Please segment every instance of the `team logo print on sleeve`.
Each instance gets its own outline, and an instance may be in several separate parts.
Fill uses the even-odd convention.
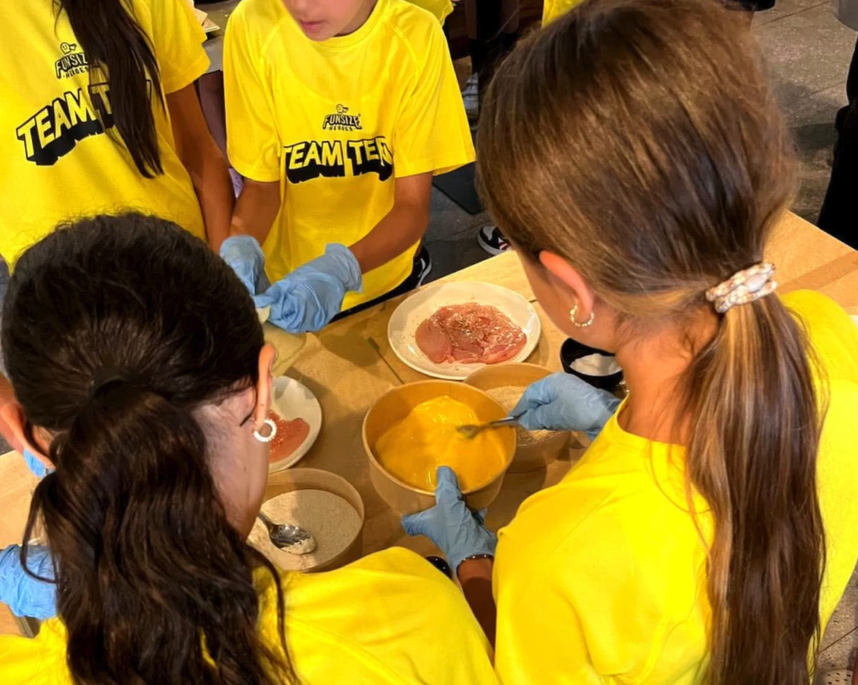
[[[357,176],[372,173],[377,174],[380,181],[386,181],[393,175],[394,159],[384,135],[360,140],[307,141],[284,146],[284,166],[286,175],[289,182],[296,184],[322,177],[329,178],[340,178],[348,175]]]

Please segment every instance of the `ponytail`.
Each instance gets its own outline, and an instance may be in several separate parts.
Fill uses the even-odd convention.
[[[712,610],[710,683],[737,685],[808,682],[808,644],[817,649],[820,636],[819,603],[825,556],[824,532],[816,485],[816,463],[821,421],[817,405],[804,332],[776,297],[769,296],[750,304],[734,307],[724,314],[714,340],[696,356],[685,377],[687,416],[692,416],[686,453],[686,476],[707,501],[714,517],[714,535],[709,553],[708,590]]]
[[[57,605],[68,632],[68,666],[77,685],[145,683],[240,685],[291,682],[283,656],[258,645],[258,604],[251,568],[265,565],[279,588],[279,576],[269,562],[247,545],[229,523],[207,465],[205,435],[190,412],[175,407],[157,393],[125,380],[113,380],[95,393],[65,434],[53,441],[49,455],[58,468],[35,488],[27,536],[39,511],[54,554],[61,562],[57,569]]]
[[[163,104],[159,69],[150,39],[136,22],[132,10],[124,0],[55,0],[61,10],[67,15],[76,39],[86,54],[93,73],[103,74],[109,79],[111,114],[100,113],[105,130],[109,130],[111,124],[105,120],[109,115],[139,172],[148,179],[163,173],[150,98],[156,98]]]
[[[234,529],[211,467],[223,447],[209,442],[223,426],[198,421],[199,409],[213,407],[257,383],[264,337],[250,297],[230,268],[202,242],[173,224],[150,217],[132,214],[81,221],[53,233],[19,257],[4,304],[2,346],[10,379],[27,420],[28,438],[35,443],[34,427],[51,436],[49,456],[56,468],[36,486],[24,540],[40,519],[55,562],[58,613],[67,630],[70,679],[76,685],[278,685],[295,682],[284,639],[284,603],[279,572]],[[255,579],[275,588],[279,641],[260,629],[260,600]]]

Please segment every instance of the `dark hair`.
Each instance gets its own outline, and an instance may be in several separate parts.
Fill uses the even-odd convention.
[[[292,679],[283,633],[283,602],[277,570],[230,526],[209,465],[208,439],[193,412],[202,405],[218,402],[256,382],[263,334],[249,295],[232,271],[202,242],[171,223],[137,214],[88,219],[60,229],[26,251],[17,262],[4,306],[2,341],[8,374],[25,415],[31,441],[35,425],[52,433],[49,455],[56,469],[37,484],[24,537],[27,541],[40,514],[55,562],[58,612],[68,631],[67,662],[76,685],[162,684],[271,685]],[[281,645],[264,645],[258,632],[258,601],[252,576],[258,566],[267,569],[276,584]]]
[[[816,400],[805,334],[774,295],[733,309],[716,318],[704,291],[762,260],[770,232],[790,201],[793,177],[787,137],[743,17],[710,0],[588,0],[519,46],[496,74],[482,111],[478,139],[478,159],[482,193],[494,218],[515,244],[531,255],[546,250],[562,256],[579,271],[601,300],[619,312],[624,335],[635,336],[659,326],[710,316],[717,327],[713,338],[698,348],[677,391],[681,399],[676,434],[685,437],[684,463],[688,484],[707,499],[715,522],[708,562],[708,597],[712,613],[707,681],[714,685],[807,685],[809,664],[820,635],[819,599],[825,558],[824,534],[816,486],[816,462],[824,400]]]
[[[108,78],[113,122],[139,172],[145,177],[150,178],[163,173],[150,97],[155,98],[163,105],[160,72],[151,41],[135,20],[129,1],[121,0],[54,0],[68,18],[77,41],[86,54],[90,67],[90,81],[97,74]],[[101,120],[105,130],[111,131],[107,121]]]

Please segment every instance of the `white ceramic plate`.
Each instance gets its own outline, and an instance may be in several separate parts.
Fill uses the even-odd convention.
[[[392,350],[406,365],[426,375],[447,380],[463,380],[474,371],[487,365],[482,363],[470,364],[443,363],[435,364],[418,347],[415,340],[415,333],[418,326],[441,307],[454,304],[475,303],[494,306],[506,315],[523,330],[527,337],[527,342],[520,352],[507,362],[522,362],[531,354],[539,342],[541,327],[539,316],[529,302],[519,294],[500,286],[477,282],[455,282],[431,286],[420,290],[399,305],[389,320],[388,337]]]
[[[309,389],[297,380],[284,376],[274,378],[273,387],[272,409],[282,418],[288,420],[303,418],[309,425],[309,432],[303,443],[286,459],[270,464],[270,472],[278,471],[291,467],[306,455],[318,437],[322,426],[322,414],[321,407],[317,399]]]

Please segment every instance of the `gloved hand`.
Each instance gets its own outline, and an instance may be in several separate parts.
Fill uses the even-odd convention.
[[[291,333],[296,333],[320,330],[340,311],[345,294],[349,291],[361,292],[362,278],[359,264],[350,250],[341,244],[330,244],[326,246],[325,254],[299,267],[259,295],[254,298],[257,308],[270,307],[269,322]]]
[[[8,605],[13,614],[44,620],[55,616],[55,584],[37,580],[28,575],[20,564],[20,546],[12,545],[0,551],[0,601]],[[53,564],[48,548],[41,546],[31,545],[28,553],[27,564],[30,570],[40,577],[53,579]]]
[[[233,270],[248,290],[252,297],[268,288],[269,283],[264,270],[264,256],[257,240],[249,235],[228,237],[221,245],[220,256]]]
[[[41,479],[48,473],[47,467],[32,454],[28,450],[24,449],[22,456],[28,468],[32,474]]]
[[[441,466],[436,471],[437,481],[435,495],[436,503],[432,508],[412,515],[407,515],[402,518],[402,524],[405,531],[409,536],[424,535],[429,538],[440,548],[451,567],[455,572],[464,559],[473,555],[483,554],[494,555],[497,542],[496,536],[484,526],[482,516],[469,510],[462,498],[454,472],[449,467]]]
[[[509,415],[521,415],[519,422],[527,430],[570,430],[586,432],[591,439],[595,438],[622,401],[609,392],[595,388],[574,375],[565,373],[555,373],[527,387],[519,401]]]

